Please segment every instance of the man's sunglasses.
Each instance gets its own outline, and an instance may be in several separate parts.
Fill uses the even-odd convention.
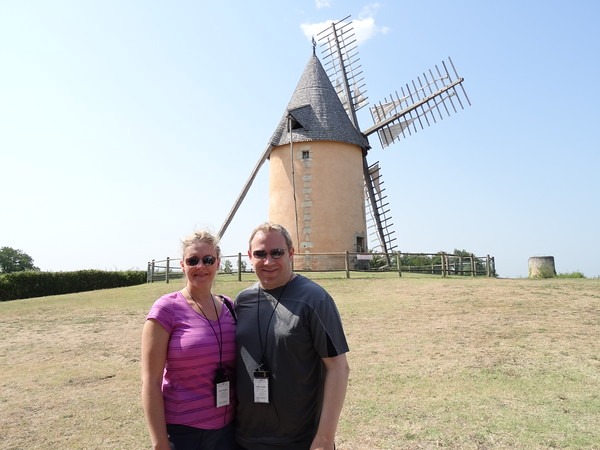
[[[259,259],[264,259],[269,255],[274,259],[278,259],[284,255],[286,250],[282,248],[274,248],[276,249],[272,249],[268,252],[264,250],[256,250],[252,252],[253,257]]]
[[[189,266],[195,266],[202,262],[202,264],[206,266],[210,266],[214,264],[216,262],[216,258],[214,256],[206,255],[208,256],[204,256],[201,260],[199,257],[195,256],[185,259],[185,264]]]

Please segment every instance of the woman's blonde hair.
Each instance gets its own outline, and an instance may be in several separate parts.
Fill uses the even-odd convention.
[[[213,246],[215,250],[219,259],[221,256],[221,250],[219,244],[219,237],[205,230],[195,232],[183,240],[182,241],[182,254],[185,255],[185,250],[190,246],[196,242],[203,242]]]

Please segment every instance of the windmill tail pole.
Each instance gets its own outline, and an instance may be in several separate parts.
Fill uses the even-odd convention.
[[[259,160],[255,166],[250,176],[246,182],[242,190],[232,208],[226,218],[218,233],[219,238],[222,238],[225,232],[244,199],[261,167],[269,156],[274,145],[269,144],[261,156]]]

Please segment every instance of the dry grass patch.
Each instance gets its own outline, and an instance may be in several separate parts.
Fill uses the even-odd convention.
[[[342,307],[351,345],[351,387],[341,429],[342,449],[373,448],[474,448],[594,448],[600,440],[600,377],[600,319],[600,285],[596,279],[580,282],[462,279],[401,280],[387,293],[380,290],[377,281],[357,282],[369,286],[373,295],[362,299],[355,298],[350,294],[337,299]]]
[[[339,430],[338,449],[556,449],[600,449],[600,280],[518,280],[381,276],[385,278],[319,279],[338,302],[350,344],[351,380]],[[0,448],[9,450],[53,448],[86,449],[140,449],[150,447],[139,399],[139,342],[145,314],[158,295],[177,289],[181,281],[78,294],[0,303]],[[233,296],[250,281],[239,283],[230,276],[220,278],[216,291]]]

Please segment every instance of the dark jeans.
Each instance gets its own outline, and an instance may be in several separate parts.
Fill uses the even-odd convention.
[[[222,428],[214,430],[207,430],[181,425],[167,424],[167,430],[169,437],[170,446],[172,450],[237,450],[238,447],[235,441],[235,431],[232,423]]]
[[[244,447],[238,445],[238,450],[249,450]],[[336,449],[335,442],[334,444],[334,450]]]

